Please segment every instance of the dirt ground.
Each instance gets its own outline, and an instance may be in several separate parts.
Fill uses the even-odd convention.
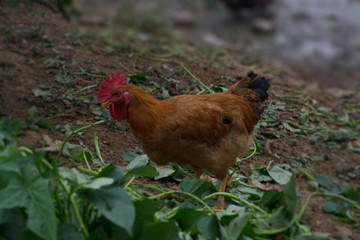
[[[282,111],[279,117],[290,122],[298,119],[301,108],[297,103],[281,96],[294,94],[291,90],[302,92],[304,97],[311,102],[320,104],[338,113],[345,104],[356,104],[360,102],[360,94],[353,93],[340,89],[328,91],[323,87],[315,88],[313,83],[304,81],[298,78],[296,73],[280,69],[274,69],[270,66],[243,65],[237,61],[242,53],[230,48],[224,53],[206,46],[198,48],[196,42],[177,35],[161,35],[147,38],[130,30],[112,32],[105,23],[88,21],[75,24],[67,21],[60,15],[35,4],[36,11],[30,12],[22,5],[11,10],[6,9],[3,2],[0,6],[0,115],[11,114],[14,119],[28,119],[27,110],[36,105],[40,116],[51,117],[52,128],[46,129],[27,129],[21,139],[23,143],[40,148],[46,139],[61,140],[65,137],[62,127],[66,124],[75,125],[87,125],[100,119],[93,113],[93,109],[100,106],[97,96],[98,86],[102,78],[97,75],[118,71],[125,73],[145,73],[148,77],[147,83],[136,84],[145,89],[151,89],[157,86],[153,82],[161,86],[167,86],[170,96],[185,93],[194,93],[198,91],[190,77],[184,75],[184,71],[179,64],[180,60],[195,75],[207,85],[229,86],[233,83],[236,76],[244,75],[251,70],[270,78],[271,86],[269,102],[285,102],[294,111]],[[265,167],[272,159],[277,163],[287,163],[285,156],[326,155],[328,160],[311,162],[315,173],[329,175],[337,182],[360,190],[360,174],[353,178],[339,178],[339,170],[350,170],[360,165],[360,153],[337,148],[316,149],[309,138],[309,134],[301,136],[293,134],[287,134],[278,138],[264,134],[268,129],[260,129],[258,133],[265,140],[267,147],[263,154],[255,156],[244,163],[241,172],[246,176],[251,166],[256,163]],[[140,147],[132,135],[126,120],[118,124],[113,120],[87,130],[86,134],[71,138],[70,142],[75,143],[82,142],[94,152],[93,136],[96,132],[100,138],[99,145],[103,158],[107,161],[119,166],[126,166],[127,162],[120,157],[121,153]],[[323,212],[322,207],[323,198],[316,198],[311,203],[301,223],[307,226],[314,232],[330,233],[332,237],[340,237],[346,235],[354,239],[360,239],[360,229],[353,224],[348,224],[341,219]],[[299,207],[313,191],[308,185],[308,179],[300,174],[295,178],[299,188]],[[157,71],[163,74],[170,72],[172,77],[181,83],[168,86],[158,75]],[[188,50],[186,55],[167,50],[179,45]],[[160,99],[163,93],[159,87],[150,93]],[[71,83],[64,83],[68,74],[74,79]],[[213,54],[221,55],[214,65]],[[70,162],[63,162],[64,165],[76,165]]]

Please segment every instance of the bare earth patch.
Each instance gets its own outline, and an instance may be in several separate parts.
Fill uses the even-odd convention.
[[[65,137],[64,125],[86,126],[103,118],[97,98],[97,91],[103,75],[116,71],[128,74],[143,73],[148,77],[145,83],[135,83],[159,99],[165,95],[196,94],[200,89],[188,74],[187,76],[178,62],[183,62],[188,69],[208,86],[213,85],[227,87],[231,85],[237,77],[252,71],[267,76],[271,82],[269,105],[275,106],[275,110],[266,112],[268,123],[264,122],[256,132],[259,140],[265,140],[261,153],[242,162],[239,172],[249,178],[252,174],[252,168],[255,164],[265,168],[272,160],[276,164],[291,164],[291,160],[311,167],[305,170],[311,174],[327,174],[339,184],[353,187],[356,191],[360,192],[360,174],[359,170],[352,178],[346,175],[340,176],[340,172],[348,172],[360,165],[360,153],[349,149],[349,142],[354,148],[359,139],[359,133],[352,129],[355,138],[348,138],[347,132],[333,145],[323,143],[321,139],[311,139],[316,131],[303,130],[311,125],[317,126],[326,121],[328,114],[337,114],[346,118],[344,111],[352,118],[359,115],[360,95],[330,95],[325,91],[306,91],[307,83],[297,78],[295,74],[274,69],[271,73],[240,64],[229,54],[214,60],[203,51],[193,48],[183,56],[167,50],[180,43],[170,35],[163,35],[142,40],[132,33],[104,31],[107,27],[89,23],[76,24],[67,22],[60,16],[40,6],[34,6],[45,15],[34,12],[28,12],[23,5],[9,11],[1,3],[0,14],[1,29],[0,42],[0,115],[11,115],[15,119],[30,121],[26,110],[36,105],[40,116],[51,118],[51,129],[36,128],[25,130],[20,140],[25,144],[35,148],[52,147]],[[126,121],[119,123],[112,120],[86,130],[84,134],[75,136],[70,139],[70,143],[84,143],[91,151],[95,152],[93,136],[97,133],[102,157],[108,162],[124,167],[128,164],[119,154],[140,148],[133,136]],[[346,222],[343,218],[324,213],[322,206],[325,200],[321,197],[317,197],[312,200],[303,217],[301,223],[309,227],[312,232],[330,233],[333,238],[348,236],[354,239],[360,239],[360,228],[353,223]],[[300,173],[295,177],[299,192],[298,207],[302,206],[306,199],[314,190],[309,186],[307,177]],[[139,182],[155,184],[170,188],[178,184],[174,181],[156,181],[151,178],[138,178]],[[255,186],[271,189],[281,189],[280,185],[270,182]],[[309,119],[302,125],[297,123],[306,111],[313,120]],[[313,108],[319,106],[327,107],[327,112],[318,111],[325,116],[317,115]],[[334,122],[331,129],[348,128],[347,123],[341,124]],[[63,157],[62,165],[73,166],[79,165]],[[183,39],[181,44],[194,47],[194,43]],[[357,110],[346,108],[346,104],[357,106]],[[50,154],[55,154],[51,148],[47,148]],[[279,120],[270,121],[276,115]],[[174,82],[165,79],[178,80]]]

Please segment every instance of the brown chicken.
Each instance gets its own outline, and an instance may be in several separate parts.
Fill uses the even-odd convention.
[[[224,192],[226,185],[229,168],[234,164],[238,156],[247,154],[251,139],[251,134],[263,110],[263,103],[268,97],[267,91],[270,86],[267,80],[252,73],[242,78],[225,92],[205,95],[180,95],[164,100],[156,99],[142,89],[133,85],[127,85],[127,76],[113,73],[111,78],[107,75],[106,81],[104,78],[98,93],[99,100],[103,102],[102,107],[108,107],[112,117],[117,120],[123,120],[128,119],[132,133],[139,142],[150,159],[160,165],[172,162],[182,166],[190,166],[195,172],[195,176],[199,178],[205,170],[215,175],[220,181],[219,191]],[[217,207],[224,208],[224,197],[219,197]]]

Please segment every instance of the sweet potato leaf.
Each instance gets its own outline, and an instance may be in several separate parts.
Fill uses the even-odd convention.
[[[285,204],[286,204],[286,208],[289,214],[290,214],[290,218],[294,216],[296,214],[297,206],[297,188],[294,179],[294,177],[293,176],[283,188]]]
[[[78,233],[77,228],[75,225],[69,224],[63,224],[58,226],[57,240],[80,240],[82,239],[80,234]]]
[[[220,234],[219,224],[218,220],[215,215],[210,215],[212,216],[207,216],[200,218],[198,222],[197,223],[197,227],[200,233],[209,239],[219,239],[221,235]]]
[[[271,176],[273,180],[279,184],[284,185],[291,179],[292,175],[293,174],[289,171],[282,168],[281,167],[280,165],[275,165],[269,170],[268,168],[268,172],[270,176]]]
[[[141,239],[146,237],[143,235],[146,228],[154,223],[154,219],[155,213],[159,210],[164,207],[165,203],[161,201],[154,201],[146,199],[145,200],[139,201],[134,202],[134,204],[136,212],[136,216],[132,231],[132,236],[133,234],[134,239]]]
[[[153,165],[149,164],[149,159],[147,155],[140,155],[136,157],[135,157],[126,168],[127,169],[127,173],[131,175],[136,175],[150,177],[154,177],[159,175],[159,174],[156,169]]]
[[[110,221],[116,225],[125,229],[130,234],[135,218],[135,209],[128,193],[123,189],[119,187],[115,187],[107,188],[101,187],[103,188],[97,189],[88,188],[80,191],[79,193],[81,197],[90,202]]]
[[[204,212],[201,212],[194,209],[184,208],[178,211],[172,218],[172,219],[176,221],[181,229],[186,232],[190,232],[195,235],[198,231],[197,226],[199,219],[205,216]]]
[[[192,177],[186,178],[181,182],[179,186],[179,190],[193,194],[199,197],[201,197],[205,191],[214,187],[213,184],[212,184],[201,179],[198,179],[194,176],[190,176]]]
[[[120,154],[120,155],[123,159],[124,160],[130,162],[136,157],[139,156],[139,155],[131,151],[126,152]]]
[[[96,177],[103,177],[112,178],[114,181],[115,182],[123,178],[124,176],[124,174],[122,168],[116,167],[114,165],[110,164],[108,165],[107,165],[98,173]]]
[[[149,226],[144,230],[144,234],[142,238],[140,239],[145,240],[166,240],[170,239],[175,240],[179,240],[181,239],[179,235],[180,230],[178,226],[176,225],[175,221],[171,221],[169,222],[158,222],[153,224]]]
[[[21,175],[13,174],[6,187],[0,190],[0,209],[11,209],[19,207],[25,207],[27,216],[28,216],[27,223],[28,228],[34,232],[37,235],[45,239],[56,239],[57,226],[56,223],[54,208],[50,192],[48,179],[41,178],[34,173],[33,169],[29,168],[23,168],[23,171]]]

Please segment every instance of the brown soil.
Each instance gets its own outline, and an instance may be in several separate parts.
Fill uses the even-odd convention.
[[[307,97],[336,111],[345,103],[359,103],[360,95],[354,95],[350,98],[345,94],[330,95],[323,91],[311,89],[312,84],[299,80],[294,73],[282,70],[264,71],[272,66],[263,66],[262,71],[241,64],[236,61],[240,53],[227,49],[236,54],[223,59],[221,66],[213,66],[203,52],[191,52],[192,56],[203,60],[195,61],[177,56],[166,58],[156,58],[155,55],[164,53],[161,45],[172,46],[178,44],[177,40],[168,35],[149,40],[144,43],[137,43],[121,33],[117,36],[123,47],[115,47],[111,50],[107,49],[106,39],[99,36],[99,32],[108,28],[102,24],[89,22],[76,24],[67,22],[60,14],[56,14],[41,6],[35,5],[38,12],[30,12],[22,5],[8,11],[1,3],[0,14],[1,28],[36,29],[37,25],[41,31],[34,30],[32,34],[27,34],[9,39],[7,34],[0,34],[0,87],[0,114],[12,114],[14,119],[28,119],[26,111],[32,106],[37,106],[40,116],[51,116],[52,128],[28,130],[22,138],[23,143],[39,148],[47,136],[54,141],[64,139],[64,133],[60,130],[64,124],[76,124],[80,121],[86,125],[98,120],[89,108],[101,105],[97,99],[97,87],[82,91],[72,100],[65,97],[70,89],[79,90],[87,86],[100,83],[102,78],[85,75],[74,75],[74,83],[67,85],[62,85],[53,80],[58,73],[63,74],[63,67],[52,60],[60,60],[68,72],[79,72],[80,66],[90,73],[102,75],[119,70],[124,73],[146,73],[149,82],[163,83],[155,73],[155,68],[164,74],[172,69],[180,83],[180,87],[169,88],[170,95],[177,95],[189,85],[194,94],[194,90],[190,85],[192,82],[189,76],[184,77],[183,70],[177,61],[182,61],[192,73],[208,85],[212,84],[228,86],[234,82],[226,76],[233,77],[246,74],[250,70],[263,74],[271,79],[270,101],[287,101],[275,95],[286,95],[284,88],[305,91]],[[86,134],[71,138],[70,142],[77,143],[82,142],[94,152],[93,136],[96,132],[100,138],[99,145],[104,160],[119,166],[126,166],[127,162],[121,159],[120,154],[139,146],[132,134],[126,121],[116,124],[114,120],[87,130]],[[285,158],[279,159],[273,156],[297,156],[316,153],[307,136],[288,135],[280,138],[267,139],[270,152],[256,156],[244,163],[242,172],[246,174],[251,165],[256,163],[265,166],[272,160],[278,163],[287,163]],[[311,203],[302,221],[311,231],[329,233],[334,237],[349,236],[353,239],[360,239],[360,229],[328,214],[323,213],[321,208],[322,198],[316,198]],[[340,149],[328,149],[329,161],[312,162],[316,173],[329,175],[343,184],[353,186],[360,191],[359,176],[355,179],[346,178],[338,180],[338,169],[350,169],[360,165],[360,154]],[[299,207],[313,191],[308,185],[308,180],[302,174],[296,178],[299,189]],[[296,120],[299,115],[295,112],[282,112],[281,119]],[[35,96],[32,90],[37,88],[52,91],[50,96]],[[127,49],[139,49],[143,47],[151,51],[130,55]],[[193,47],[196,43],[185,40],[180,43]],[[146,90],[155,86],[150,84],[138,84]],[[152,92],[155,97],[162,97],[159,89]],[[292,105],[299,110],[299,106],[291,102],[286,103]],[[61,164],[70,165],[74,164],[65,161]],[[86,34],[75,35],[84,30]],[[82,60],[92,60],[87,62]]]

